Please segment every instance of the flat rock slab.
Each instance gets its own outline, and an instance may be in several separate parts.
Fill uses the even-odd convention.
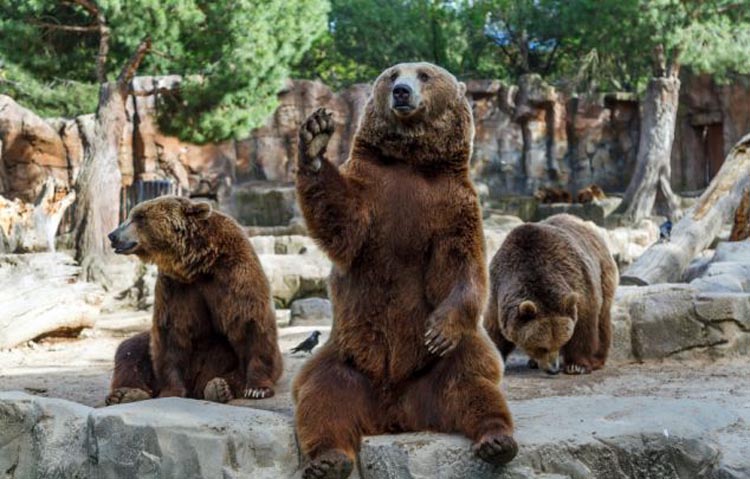
[[[649,478],[750,478],[750,406],[738,399],[735,405],[708,400],[596,396],[557,397],[511,402],[521,453],[506,467],[491,467],[472,455],[470,441],[457,435],[423,433],[365,437],[358,461],[361,479],[544,478]],[[39,398],[16,392],[0,392],[0,472],[9,477],[38,478],[298,478],[300,461],[291,417],[284,414],[183,399],[163,399],[99,409],[95,409],[58,399]]]

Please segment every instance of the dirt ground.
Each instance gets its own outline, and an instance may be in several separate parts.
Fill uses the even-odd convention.
[[[603,394],[617,396],[651,396],[677,398],[716,399],[718,403],[739,397],[750,398],[750,358],[744,357],[711,361],[671,361],[607,365],[605,369],[586,376],[549,375],[526,367],[526,357],[515,355],[508,360],[503,387],[511,401],[552,396],[577,396]],[[127,336],[148,327],[149,315],[139,314],[127,318],[117,317],[101,321],[97,329],[84,331],[80,337],[75,339],[51,338],[10,350],[0,351],[0,390],[18,390],[42,396],[62,398],[100,408],[107,391],[116,347]],[[290,413],[292,409],[290,394],[291,379],[307,358],[306,354],[289,355],[289,349],[304,339],[314,328],[323,331],[322,342],[327,338],[329,327],[289,327],[280,329],[280,345],[285,357],[285,373],[277,389],[277,397],[260,401],[238,400],[233,403]]]

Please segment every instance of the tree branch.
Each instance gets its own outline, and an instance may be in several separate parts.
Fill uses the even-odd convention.
[[[141,63],[150,50],[152,44],[152,40],[150,36],[148,36],[142,40],[138,47],[127,63],[123,67],[118,77],[117,82],[120,87],[126,86],[132,79]]]
[[[84,26],[72,25],[67,25],[51,23],[36,21],[30,21],[33,25],[45,28],[67,31],[80,32],[90,33],[91,32],[95,32],[99,29],[97,25],[88,25]]]
[[[559,40],[556,40],[553,49],[548,58],[545,66],[543,70],[543,74],[546,75],[548,74],[553,63],[554,58],[557,52],[560,42]]]

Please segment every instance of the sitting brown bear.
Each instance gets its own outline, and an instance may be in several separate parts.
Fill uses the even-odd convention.
[[[578,191],[576,197],[577,202],[583,204],[592,202],[595,200],[600,201],[606,198],[606,196],[602,189],[596,184],[592,184]]]
[[[544,204],[561,203],[572,203],[572,195],[567,191],[561,188],[555,187],[541,187],[535,192],[534,196],[539,202]]]
[[[511,417],[500,389],[502,361],[479,322],[486,296],[487,277],[482,224],[477,194],[468,176],[474,126],[464,86],[445,70],[425,62],[392,66],[377,78],[355,137],[349,159],[339,169],[325,157],[325,149],[333,131],[332,117],[322,109],[317,111],[301,126],[297,181],[298,199],[310,232],[334,262],[329,280],[335,320],[329,341],[305,364],[293,384],[299,442],[303,452],[312,459],[303,472],[304,479],[348,477],[362,436],[401,431],[460,432],[474,441],[477,456],[493,464],[508,463],[517,453]]]
[[[618,283],[618,270],[605,242],[595,230],[576,217],[565,214],[553,216],[542,222],[522,225],[512,230],[491,262],[491,286],[490,299],[483,323],[505,359],[517,344],[530,356],[532,366],[536,364],[550,373],[557,373],[559,353],[563,356],[565,372],[569,374],[589,373],[605,365],[611,341],[611,323],[610,314],[614,293]]]
[[[136,254],[142,261],[155,263],[158,268],[152,329],[123,342],[116,352],[114,373],[107,405],[157,397],[179,396],[226,402],[236,397],[265,398],[274,395],[273,386],[282,373],[281,355],[277,342],[276,322],[268,282],[249,240],[235,221],[223,214],[211,210],[210,205],[178,197],[162,197],[136,205],[127,220],[108,236],[117,254]]]

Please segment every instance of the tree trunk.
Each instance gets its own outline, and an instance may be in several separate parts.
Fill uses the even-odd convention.
[[[679,69],[675,64],[668,69],[664,65],[663,49],[657,48],[656,54],[655,77],[650,79],[643,105],[643,114],[640,129],[640,137],[635,171],[631,179],[622,202],[615,213],[621,214],[629,220],[637,221],[652,214],[656,203],[659,199],[658,212],[672,219],[680,215],[678,199],[671,189],[671,152],[675,131],[680,85],[678,74]]]
[[[89,281],[98,281],[106,285],[108,281],[105,265],[113,256],[106,235],[117,227],[119,219],[119,207],[121,183],[121,176],[117,159],[119,142],[127,119],[125,107],[125,97],[121,92],[116,83],[109,82],[101,85],[99,105],[93,123],[80,119],[78,124],[84,144],[84,157],[76,183],[78,198],[76,213],[76,259],[82,267],[84,278]]]
[[[45,183],[39,197],[34,204],[29,204],[18,199],[10,201],[0,196],[0,253],[20,253],[50,251],[55,251],[54,239],[65,210],[74,202],[75,192],[57,187],[53,178],[49,177]]]
[[[745,192],[750,186],[750,135],[747,135],[735,145],[717,174],[696,204],[673,228],[670,241],[653,244],[621,277],[621,285],[645,285],[680,281],[685,270],[692,259],[711,244],[724,224],[732,222],[733,216],[741,203]]]
[[[128,85],[143,58],[150,48],[151,40],[147,38],[141,44],[116,81],[101,84],[98,107],[93,122],[88,122],[79,117],[79,127],[84,144],[84,157],[76,183],[76,190],[78,197],[76,212],[76,259],[82,267],[83,276],[86,280],[99,282],[106,286],[111,283],[106,266],[111,262],[114,255],[109,245],[106,235],[117,227],[119,218],[121,175],[118,165],[119,143],[127,121],[126,102],[128,95]]]
[[[678,212],[679,204],[670,186],[671,172],[670,158],[675,129],[680,83],[677,77],[663,77],[650,80],[643,106],[643,115],[641,125],[636,167],[622,202],[616,213],[622,214],[630,220],[637,221],[652,214],[658,193],[663,202],[666,215],[670,217]]]

